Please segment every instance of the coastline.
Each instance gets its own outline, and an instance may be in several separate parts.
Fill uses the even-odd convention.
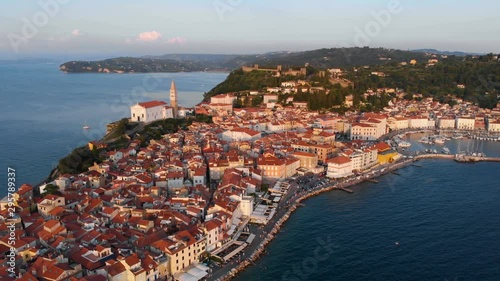
[[[232,72],[229,70],[210,70],[202,71],[204,70],[190,71],[181,71],[159,72],[112,72],[86,71],[67,71],[61,70],[59,71],[65,74],[120,74],[118,75],[127,74],[166,74],[187,73],[226,73],[228,74]]]
[[[268,232],[266,237],[262,240],[256,249],[245,254],[245,260],[240,263],[235,265],[221,271],[222,277],[215,279],[210,278],[207,280],[231,280],[248,267],[255,263],[266,251],[266,247],[274,238],[288,220],[293,212],[298,209],[298,207],[303,206],[302,202],[314,196],[337,189],[342,191],[342,188],[347,188],[392,172],[396,170],[404,168],[422,159],[441,159],[454,160],[453,155],[435,154],[424,154],[413,157],[413,159],[403,159],[398,162],[384,166],[385,170],[372,174],[362,174],[360,179],[348,179],[339,181],[334,184],[322,187],[315,188],[293,196],[290,199],[289,207],[283,210],[284,214],[276,217],[276,222],[272,227],[271,231]],[[58,173],[57,168],[53,168],[46,179],[42,183],[49,181]],[[407,134],[417,133],[422,130],[413,131],[403,132]],[[390,134],[385,136],[387,138]],[[104,137],[100,139],[102,141]],[[369,170],[365,172],[371,172]]]
[[[279,219],[267,237],[261,243],[255,252],[250,255],[250,257],[236,267],[232,269],[225,275],[223,277],[215,280],[222,281],[228,281],[237,276],[237,274],[245,269],[260,258],[265,251],[265,247],[273,240],[284,224],[290,218],[291,214],[301,206],[303,201],[320,194],[334,190],[340,190],[340,188],[338,187],[347,188],[371,179],[381,176],[390,172],[407,166],[416,161],[415,159],[410,159],[403,162],[395,164],[391,167],[387,167],[385,171],[379,174],[370,176],[357,180],[346,180],[327,187],[323,187],[318,189],[314,189],[296,198],[295,201],[285,214]]]
[[[221,277],[213,280],[220,281],[228,281],[234,278],[248,267],[254,264],[266,251],[266,247],[275,237],[280,232],[281,228],[288,220],[293,212],[297,210],[300,206],[304,206],[302,202],[312,197],[335,190],[345,191],[346,188],[374,179],[411,165],[416,162],[427,159],[450,160],[454,160],[454,155],[434,154],[422,154],[424,155],[419,155],[412,159],[406,159],[400,162],[388,166],[381,172],[370,175],[368,174],[363,175],[360,179],[348,179],[341,181],[329,186],[310,190],[301,195],[294,195],[291,200],[295,200],[283,216],[278,220],[266,238],[260,243],[258,247],[247,259],[231,269]],[[498,159],[492,162],[500,162]],[[490,160],[485,160],[486,162],[490,162]]]

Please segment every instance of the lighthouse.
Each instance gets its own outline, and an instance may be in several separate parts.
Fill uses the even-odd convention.
[[[172,80],[171,86],[170,89],[170,104],[173,109],[173,117],[176,118],[178,117],[178,110],[177,93],[176,86],[174,81]]]

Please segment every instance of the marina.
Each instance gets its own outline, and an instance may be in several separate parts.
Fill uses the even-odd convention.
[[[382,168],[376,171],[369,171],[351,178],[344,179],[339,182],[330,185],[317,187],[307,191],[295,200],[287,210],[286,214],[278,220],[278,223],[274,226],[270,236],[261,243],[259,248],[252,254],[248,260],[241,264],[235,269],[230,271],[225,277],[217,280],[229,280],[236,276],[246,267],[255,264],[262,254],[266,253],[264,249],[269,242],[275,237],[275,234],[279,233],[283,224],[297,208],[305,206],[304,201],[320,194],[334,190],[340,190],[352,195],[356,192],[350,187],[366,182],[374,184],[379,183],[378,177],[389,174],[403,176],[398,170],[410,166],[422,168],[423,164],[417,162],[425,160],[434,159],[453,160],[458,163],[496,162],[500,162],[500,157],[485,157],[485,153],[470,153],[454,154],[434,153],[435,150],[431,150],[431,153],[423,153],[415,156],[403,158],[398,162],[386,165]],[[400,246],[398,241],[396,245]]]

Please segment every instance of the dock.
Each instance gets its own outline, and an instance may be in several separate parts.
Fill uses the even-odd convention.
[[[489,162],[500,162],[500,158],[490,157],[482,157],[474,156],[460,155],[456,155],[454,159],[455,161],[465,163],[472,163],[484,161]]]
[[[464,163],[487,162],[500,162],[500,157],[493,157],[477,156],[462,154],[453,155],[443,154],[422,154],[424,155],[419,155],[415,157],[415,160],[426,159],[445,159],[454,160],[458,162]],[[421,167],[420,165],[413,163],[412,162],[411,166]]]

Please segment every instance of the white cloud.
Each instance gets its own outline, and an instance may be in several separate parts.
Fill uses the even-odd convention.
[[[186,43],[186,39],[182,37],[174,37],[169,39],[166,41],[170,44],[177,44],[181,45]]]
[[[82,36],[82,32],[78,29],[74,29],[72,32],[72,35],[76,37],[80,36],[81,34]]]
[[[140,41],[144,41],[148,42],[151,41],[155,41],[161,38],[162,35],[159,32],[155,31],[152,31],[148,32],[144,32],[138,35],[138,39],[136,39]]]

